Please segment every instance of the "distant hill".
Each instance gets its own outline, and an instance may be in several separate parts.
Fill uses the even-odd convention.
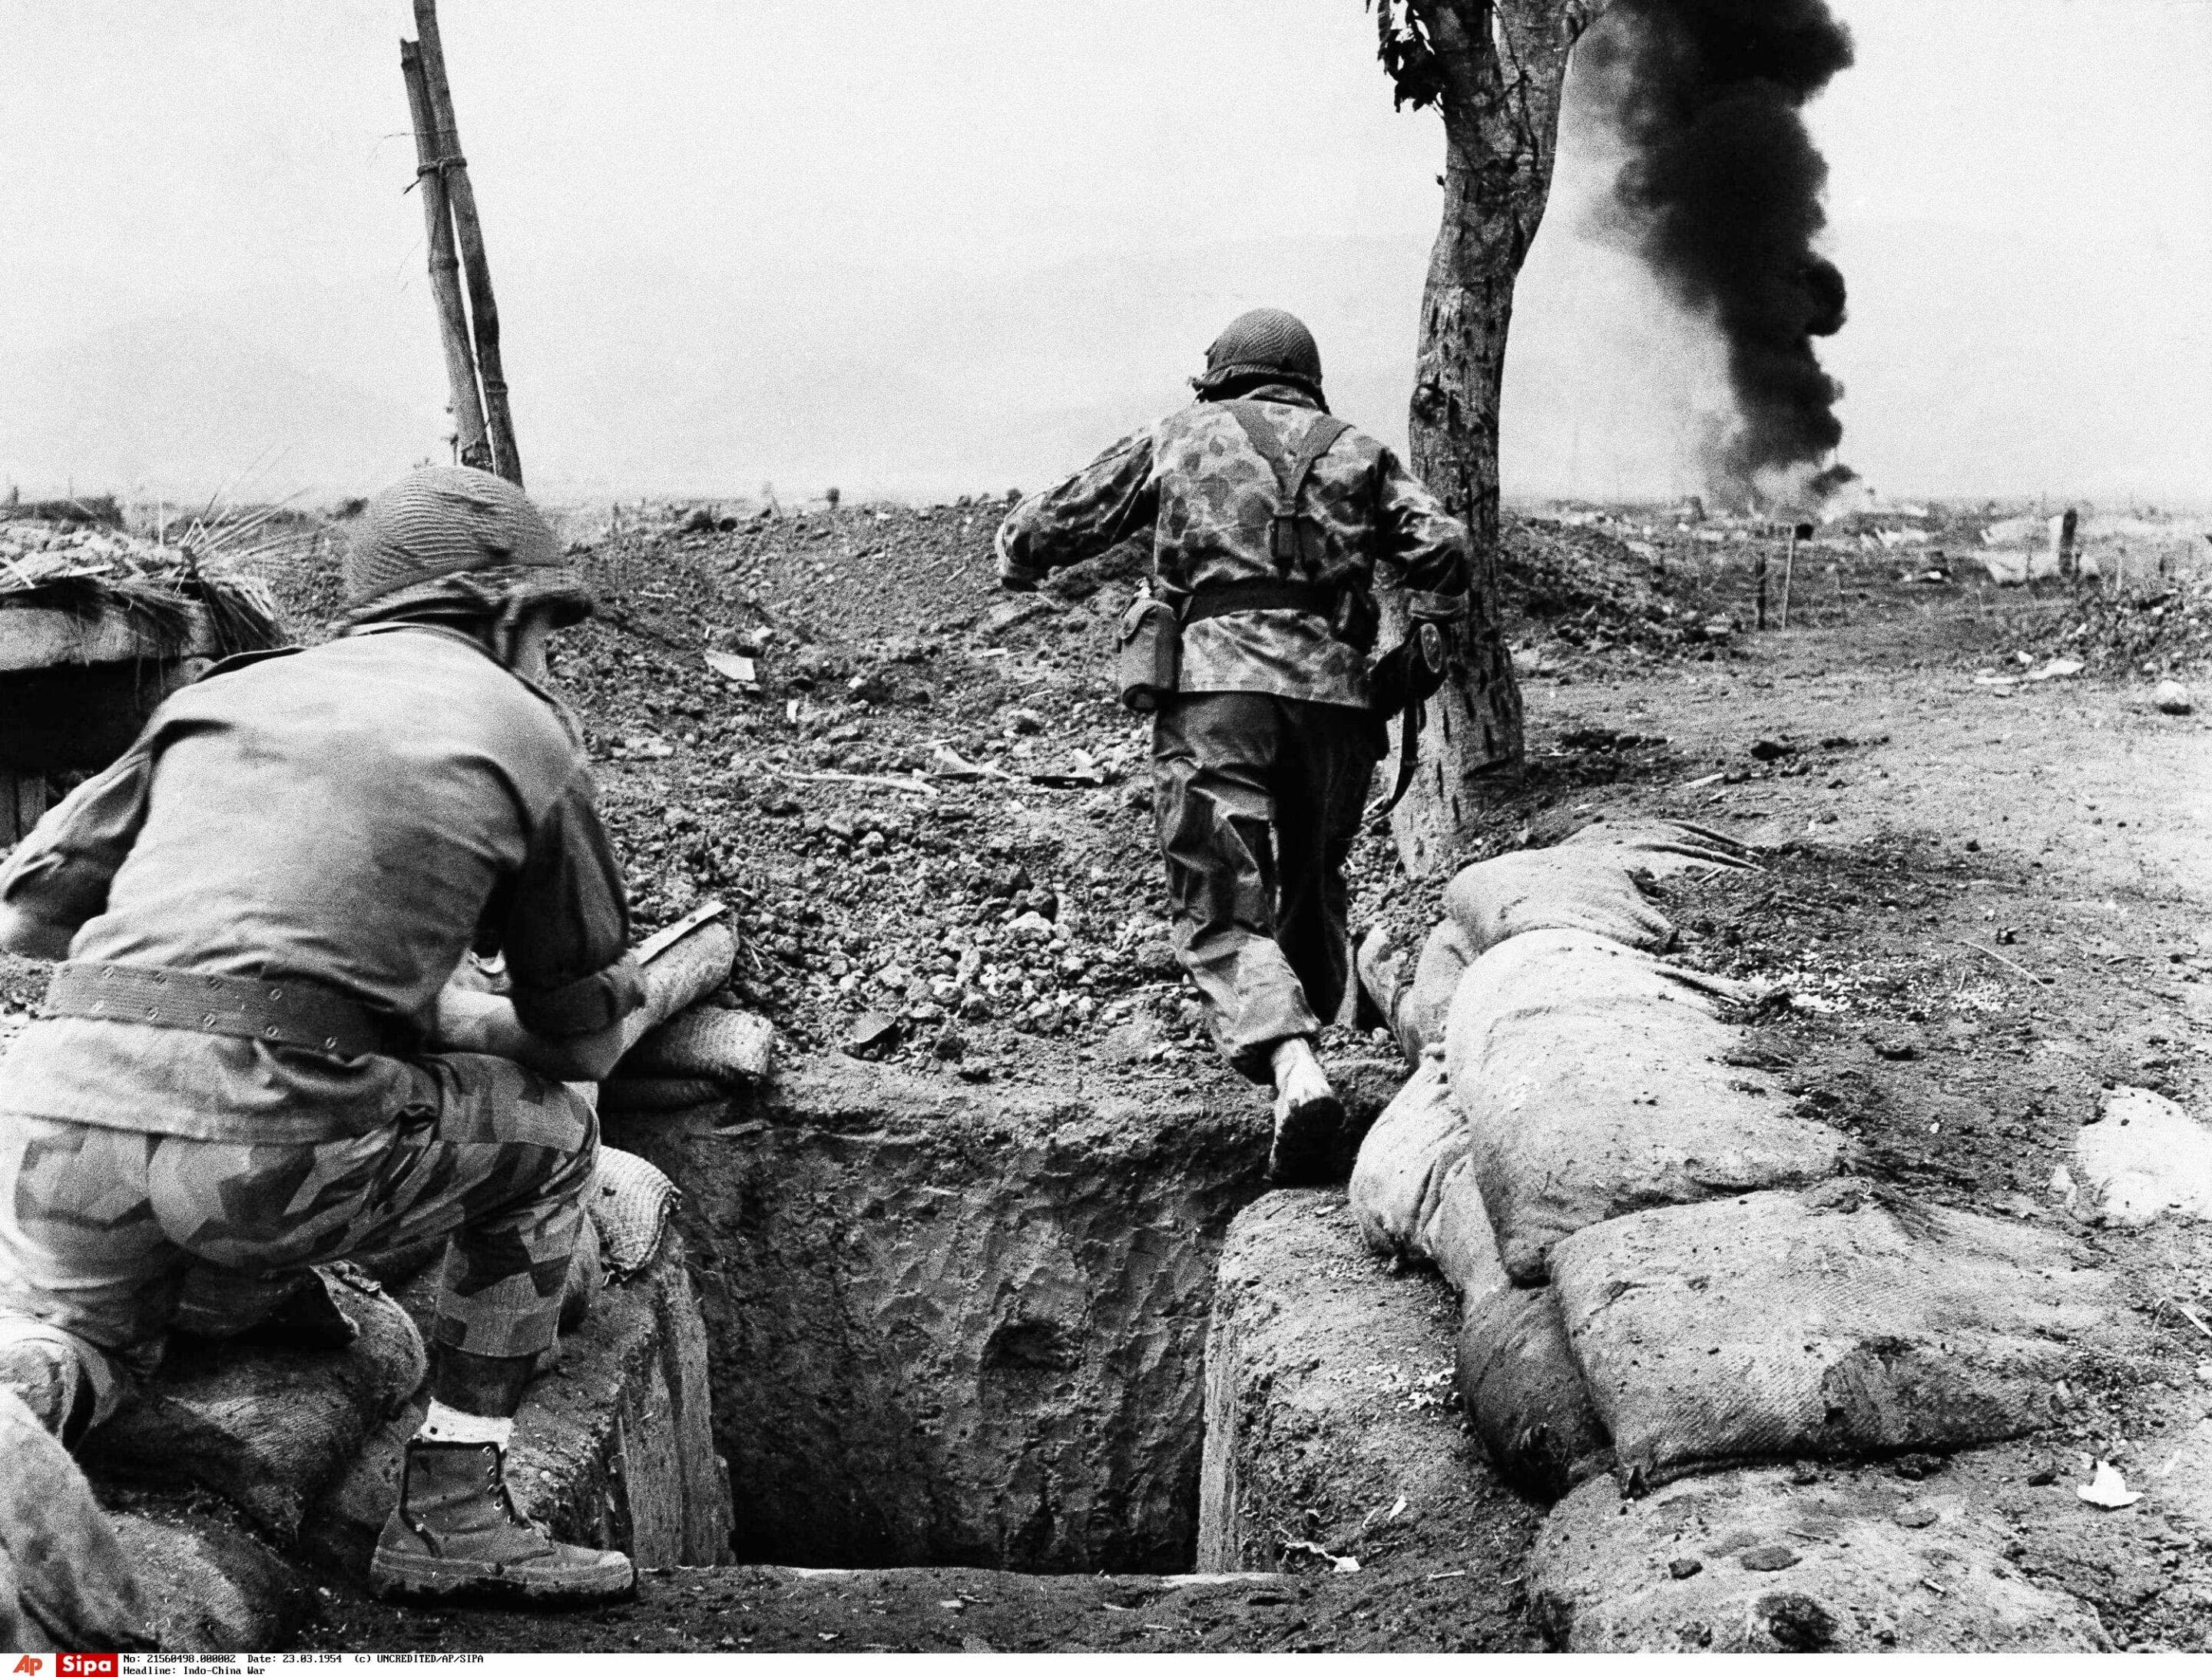
[[[305,489],[337,493],[394,476],[435,446],[442,419],[346,380],[308,371],[208,319],[187,318],[134,322],[63,349],[12,357],[0,412],[0,481],[21,484],[26,494],[55,491],[73,481],[79,489],[188,497],[209,495],[244,477],[239,493],[255,498]]]

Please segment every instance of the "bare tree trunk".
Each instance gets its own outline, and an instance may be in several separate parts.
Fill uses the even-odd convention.
[[[1563,85],[1571,47],[1597,7],[1587,0],[1414,0],[1411,9],[1436,57],[1446,140],[1443,216],[1425,291],[1411,422],[1412,467],[1469,526],[1473,542],[1472,610],[1454,648],[1451,677],[1430,704],[1419,773],[1392,821],[1407,869],[1419,878],[1440,875],[1460,857],[1487,784],[1518,778],[1523,758],[1522,704],[1499,617],[1498,578],[1499,531],[1498,409],[1515,283],[1540,222],[1552,175]]]
[[[413,0],[423,75],[446,165],[445,179],[465,277],[487,420],[496,473],[520,486],[523,482],[501,355],[499,319],[471,179],[461,150],[434,0]]]
[[[489,471],[492,458],[477,384],[436,130],[416,43],[402,40],[401,60],[416,137],[418,162],[417,186],[423,201],[431,288],[439,319],[461,465]]]

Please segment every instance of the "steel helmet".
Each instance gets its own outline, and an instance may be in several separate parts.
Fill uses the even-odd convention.
[[[549,523],[520,488],[490,473],[464,466],[430,466],[410,473],[370,499],[348,549],[343,568],[345,613],[355,621],[389,618],[432,608],[478,610],[492,615],[514,615],[540,604],[555,606],[558,622],[574,623],[590,614],[592,596],[580,573],[568,562]]]
[[[1294,383],[1320,396],[1322,375],[1317,345],[1307,327],[1293,315],[1277,308],[1261,307],[1241,314],[1221,332],[1206,351],[1206,372],[1190,381],[1201,396],[1209,395],[1236,379],[1267,375]]]

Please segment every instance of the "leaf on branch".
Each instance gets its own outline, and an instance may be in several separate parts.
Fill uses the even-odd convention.
[[[1394,84],[1394,107],[1420,110],[1438,105],[1446,88],[1443,68],[1429,39],[1417,0],[1366,0],[1376,14],[1378,29],[1378,57]]]

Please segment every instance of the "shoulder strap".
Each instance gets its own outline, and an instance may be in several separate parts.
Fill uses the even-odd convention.
[[[1315,465],[1343,434],[1352,428],[1346,422],[1330,415],[1321,414],[1310,428],[1291,465],[1286,495],[1287,510],[1295,514],[1305,480]]]
[[[1278,516],[1291,511],[1295,492],[1292,463],[1285,448],[1280,437],[1267,417],[1251,402],[1233,400],[1224,404],[1269,466],[1278,483]]]
[[[1250,402],[1237,400],[1225,404],[1277,479],[1278,495],[1270,532],[1270,553],[1279,570],[1287,576],[1297,564],[1302,552],[1297,519],[1304,485],[1314,465],[1350,427],[1347,423],[1325,413],[1317,415],[1306,434],[1295,459],[1288,458],[1280,437],[1268,419]]]

